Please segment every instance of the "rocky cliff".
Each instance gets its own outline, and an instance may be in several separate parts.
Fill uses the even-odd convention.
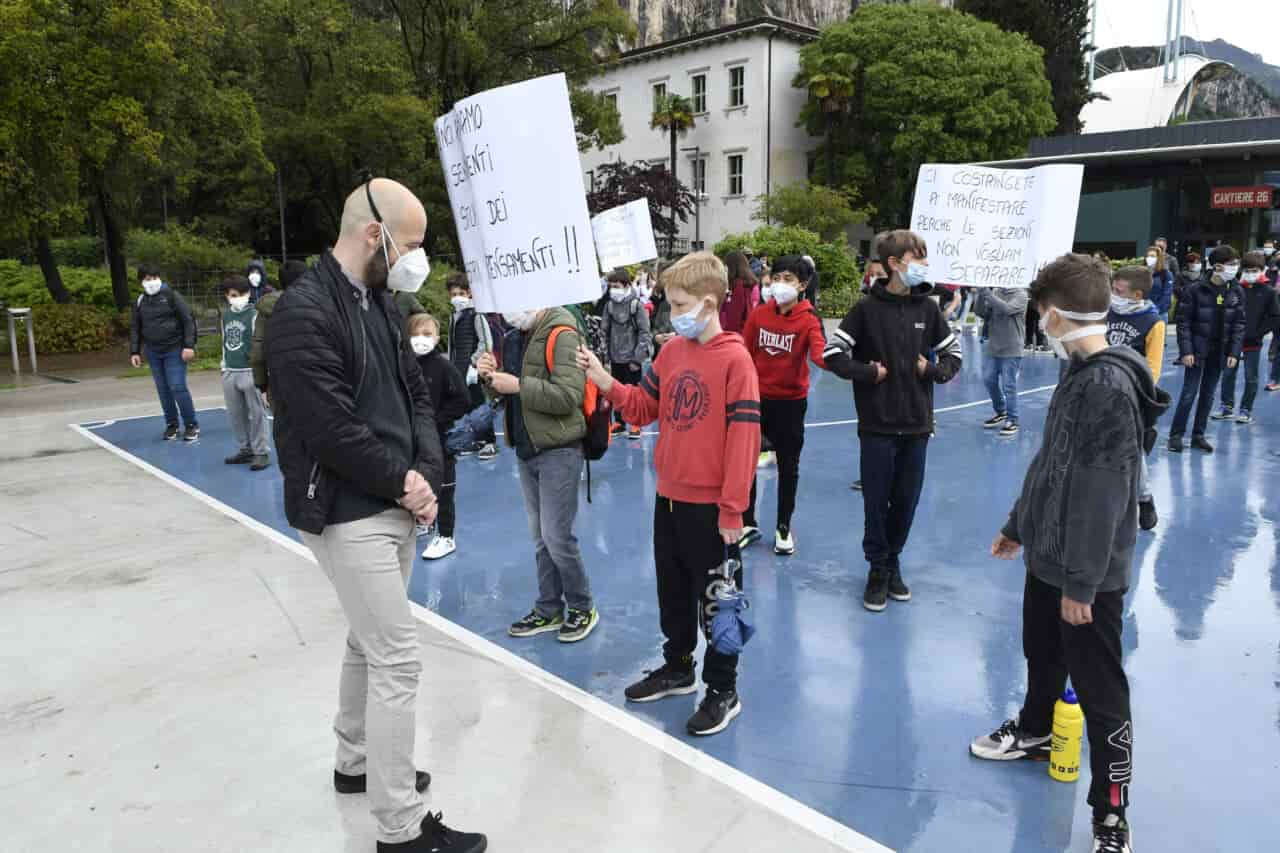
[[[621,6],[629,12],[638,29],[635,47],[658,43],[762,16],[770,16],[815,27],[821,27],[848,16],[851,6],[850,0],[619,0]]]

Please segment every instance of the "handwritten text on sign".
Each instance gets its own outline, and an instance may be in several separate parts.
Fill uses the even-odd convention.
[[[1072,248],[1083,167],[1078,165],[1052,165],[1023,170],[948,164],[925,164],[919,171],[910,227],[928,242],[931,277],[935,282],[978,286],[1027,287],[1041,267]]]
[[[479,312],[512,312],[594,300],[600,295],[595,266],[582,258],[591,254],[591,233],[585,197],[581,191],[578,150],[564,74],[555,74],[492,90],[465,99],[434,123],[438,145],[466,271]]]
[[[647,199],[639,199],[603,212],[593,218],[591,224],[601,268],[606,271],[619,267],[651,260],[658,256]]]

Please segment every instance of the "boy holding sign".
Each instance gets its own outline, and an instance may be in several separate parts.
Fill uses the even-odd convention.
[[[874,612],[884,611],[888,598],[906,602],[912,595],[902,579],[899,559],[908,537],[923,484],[928,441],[933,429],[933,385],[952,380],[961,366],[960,343],[929,294],[927,248],[924,239],[912,231],[898,230],[878,235],[875,251],[889,277],[875,281],[868,296],[856,303],[835,332],[823,357],[829,370],[853,382],[861,449],[861,480],[865,503],[864,554],[870,566],[863,607]],[[930,349],[936,353],[935,363],[927,358]]]
[[[666,344],[637,387],[616,382],[592,351],[579,349],[578,364],[633,425],[661,421],[655,459],[658,482],[654,522],[654,550],[661,629],[666,638],[663,666],[624,690],[628,701],[645,702],[697,692],[693,658],[699,625],[707,638],[703,678],[709,688],[699,708],[687,723],[687,732],[698,737],[722,732],[743,709],[736,691],[737,654],[719,651],[711,640],[710,592],[740,538],[760,445],[761,407],[755,369],[739,335],[722,331],[718,314],[727,294],[727,271],[719,259],[706,251],[685,256],[661,276],[671,307],[671,321],[677,337]],[[734,578],[739,590],[743,582],[740,567]]]

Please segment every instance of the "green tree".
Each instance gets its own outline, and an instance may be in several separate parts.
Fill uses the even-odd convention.
[[[856,207],[856,199],[850,191],[802,182],[777,187],[769,194],[756,197],[757,206],[751,217],[756,220],[786,226],[796,226],[818,234],[825,240],[834,240],[849,227],[867,221],[868,213],[865,209]]]
[[[679,182],[677,165],[678,155],[678,140],[696,125],[692,102],[683,96],[676,94],[665,94],[655,102],[650,124],[652,129],[665,131],[668,135],[670,151],[669,170],[673,181]],[[673,206],[671,218],[672,228],[668,236],[674,242],[676,213]],[[674,243],[669,244],[669,251]]]
[[[836,128],[821,145],[820,155],[835,160],[835,185],[848,185],[876,209],[872,223],[879,228],[904,224],[909,215],[911,195],[919,165],[925,162],[966,162],[1006,158],[1023,154],[1031,136],[1048,132],[1055,125],[1049,85],[1044,75],[1041,51],[1023,36],[1003,32],[996,26],[950,10],[927,6],[861,6],[849,20],[826,28],[818,39],[801,49],[801,66],[793,85],[806,90],[815,74],[839,72],[853,81],[853,92]],[[826,131],[827,114],[812,94],[801,115],[801,122],[816,136]]]
[[[811,100],[821,112],[824,120],[827,140],[827,152],[833,152],[836,146],[834,137],[842,115],[847,110],[854,91],[854,81],[846,74],[830,68],[840,64],[839,57],[823,57],[814,61],[812,68],[805,75],[805,86]],[[826,160],[827,185],[832,187],[836,186],[836,162],[834,157],[828,156]]]
[[[1044,69],[1052,89],[1054,111],[1057,121],[1055,134],[1075,134],[1081,132],[1080,111],[1091,99],[1087,75],[1087,61],[1090,0],[960,0],[955,5],[958,10],[995,24],[1005,30],[1024,34],[1044,51]]]

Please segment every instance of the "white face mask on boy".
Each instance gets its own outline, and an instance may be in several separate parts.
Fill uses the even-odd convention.
[[[1052,336],[1046,329],[1051,312],[1055,312],[1065,319],[1087,322],[1106,321],[1109,312],[1077,312],[1060,309],[1055,306],[1051,306],[1041,314],[1039,321],[1039,329],[1044,334],[1057,358],[1066,360],[1069,356],[1065,344],[1071,341],[1097,334],[1105,335],[1107,331],[1106,325],[1092,325],[1079,328],[1060,336]]]

